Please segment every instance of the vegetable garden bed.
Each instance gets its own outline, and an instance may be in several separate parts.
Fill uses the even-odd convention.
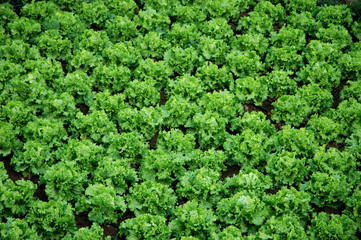
[[[0,239],[225,239],[361,239],[361,26],[347,5],[318,4],[316,0],[204,0],[141,0],[53,0],[26,2],[0,3]]]

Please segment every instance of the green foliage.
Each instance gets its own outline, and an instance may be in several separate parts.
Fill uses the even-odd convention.
[[[311,179],[302,185],[300,189],[312,194],[312,198],[311,202],[315,204],[320,207],[327,206],[333,206],[334,208],[338,208],[340,204],[345,203],[348,199],[351,192],[351,185],[347,181],[347,177],[344,175],[340,175],[336,173],[326,173],[317,171],[311,175]]]
[[[156,145],[157,149],[170,152],[183,152],[185,153],[193,151],[195,147],[195,137],[191,134],[183,134],[181,130],[177,129],[171,129],[171,130],[167,132],[163,131],[159,133]]]
[[[228,124],[228,119],[215,112],[206,111],[204,114],[198,112],[191,120],[190,118],[184,127],[189,128],[189,131],[195,135],[201,148],[204,149],[211,147],[215,147],[216,148],[222,145],[223,142],[227,135],[227,133],[225,130],[227,122]]]
[[[164,120],[163,124],[168,127],[177,127],[181,125],[185,125],[187,123],[188,119],[192,117],[194,114],[196,110],[196,103],[192,102],[188,99],[184,98],[180,95],[174,95],[169,98],[166,103],[164,107]]]
[[[329,26],[332,24],[337,24],[345,26],[349,26],[351,24],[352,20],[352,15],[350,9],[345,5],[336,5],[332,6],[323,6],[319,12],[317,13],[316,18],[317,20],[321,21],[324,26]]]
[[[138,180],[137,175],[135,171],[130,165],[127,159],[113,159],[109,157],[103,157],[103,161],[99,162],[98,166],[94,172],[94,181],[103,184],[103,185],[113,187],[117,194],[121,194],[125,193],[129,186]]]
[[[137,16],[135,16],[134,20],[136,24],[140,26],[140,32],[146,33],[145,32],[155,31],[160,33],[164,33],[164,31],[168,29],[171,22],[169,18],[164,12],[155,10],[151,8],[147,8],[146,10],[140,10]]]
[[[153,80],[155,86],[158,91],[165,87],[167,82],[168,78],[173,75],[173,72],[171,68],[163,61],[156,61],[150,58],[147,58],[147,59],[140,61],[138,66],[133,73],[133,77],[134,79],[147,81],[148,80]]]
[[[219,114],[228,118],[229,119],[231,119],[243,113],[243,106],[239,103],[237,101],[237,96],[235,96],[230,92],[226,90],[224,91],[209,93],[205,94],[199,99],[198,104],[204,111],[215,112],[219,113]]]
[[[303,12],[297,13],[298,12],[293,12],[287,17],[288,23],[288,25],[293,28],[302,30],[312,36],[315,36],[317,31],[322,27],[322,24],[314,18],[313,19],[312,13],[305,11],[307,12]]]
[[[212,210],[202,206],[195,200],[191,200],[180,206],[175,209],[173,214],[173,218],[169,224],[169,227],[173,234],[178,238],[188,236],[196,237],[199,239],[207,239],[210,235],[213,232],[217,229],[217,225],[215,224],[216,218],[214,215]]]
[[[19,172],[19,171],[23,171],[27,175],[30,173],[39,174],[43,174],[49,166],[55,163],[54,154],[50,148],[47,144],[32,140],[28,140],[23,146],[21,151],[19,150],[14,152],[14,156],[11,160],[12,165],[14,165],[15,170]]]
[[[59,6],[53,2],[51,1],[46,2],[40,1],[34,2],[36,1],[32,1],[31,3],[26,4],[22,7],[20,11],[22,16],[36,20],[40,20],[40,22],[41,22],[47,17],[52,15],[60,10]]]
[[[231,130],[240,133],[248,129],[252,130],[254,133],[263,135],[267,136],[271,136],[275,133],[275,129],[273,125],[272,126],[270,120],[266,120],[266,115],[260,112],[256,112],[254,111],[250,113],[249,112],[245,112],[242,117],[238,117],[232,120],[231,123]]]
[[[43,53],[42,54],[49,58],[66,60],[69,56],[72,44],[72,42],[68,39],[61,36],[60,32],[54,29],[50,29],[45,31],[40,35],[38,37],[36,40],[38,43],[39,50]]]
[[[92,173],[98,165],[98,164],[104,157],[104,151],[105,151],[104,147],[100,146],[96,144],[92,141],[87,139],[80,140],[76,139],[69,140],[67,145],[64,146],[57,151],[56,155],[58,159],[62,159],[64,161],[74,161],[77,163],[77,167],[82,170]]]
[[[105,22],[109,17],[109,10],[106,5],[101,1],[97,0],[89,3],[85,2],[81,4],[81,6],[79,10],[79,14],[84,20],[87,24],[95,24],[100,27],[103,27]]]
[[[293,72],[291,71],[277,70],[273,70],[273,71],[269,73],[265,76],[262,76],[259,81],[263,86],[259,87],[262,88],[266,89],[264,86],[267,85],[268,96],[271,98],[277,98],[283,95],[288,94],[293,94],[296,92],[297,88],[297,82],[289,76],[293,74]]]
[[[52,29],[60,31],[62,35],[63,35],[69,38],[69,39],[73,39],[85,29],[85,24],[81,21],[79,16],[78,15],[74,15],[74,13],[65,11],[58,11],[53,14],[48,16],[44,19],[43,26],[45,30]]]
[[[12,150],[14,142],[15,142],[16,138],[15,139],[16,134],[11,123],[3,122],[1,120],[0,129],[0,153],[2,156],[6,156],[10,154]]]
[[[169,216],[174,207],[176,203],[177,198],[174,192],[168,185],[156,182],[151,180],[152,181],[146,181],[140,184],[135,185],[129,189],[129,194],[126,199],[127,200],[129,209],[134,212],[136,216],[140,216],[143,214],[150,214],[164,216],[164,217]]]
[[[120,65],[111,64],[108,66],[99,66],[94,69],[93,73],[90,78],[91,78],[90,82],[93,82],[93,87],[97,88],[100,90],[105,91],[109,91],[113,93],[116,93],[121,91],[125,89],[125,88],[131,80],[131,73],[130,69],[124,66]]]
[[[124,66],[131,68],[135,66],[138,62],[140,58],[140,50],[136,49],[131,42],[127,41],[127,42],[123,41],[115,44],[108,47],[103,50],[103,56],[107,63]]]
[[[332,238],[344,240],[345,239],[358,239],[355,235],[357,227],[356,223],[350,219],[347,215],[332,215],[322,212],[312,218],[312,225],[308,231],[311,237],[316,238],[323,239]]]
[[[171,184],[175,180],[181,176],[186,172],[185,164],[190,158],[181,153],[174,152],[170,153],[163,150],[157,149],[155,150],[151,150],[144,154],[141,165],[140,170],[141,177],[145,180],[156,180],[160,182]]]
[[[121,236],[125,236],[127,240],[146,239],[155,239],[153,240],[169,239],[171,233],[166,223],[166,218],[158,215],[143,214],[133,218],[129,219],[123,222],[120,226],[120,230],[119,235]]]
[[[206,15],[202,10],[202,6],[196,5],[198,4],[187,5],[177,4],[174,10],[174,14],[177,18],[177,22],[186,24],[193,23],[197,24],[202,22],[206,19]]]
[[[358,117],[360,113],[358,109],[361,109],[361,104],[353,98],[349,98],[351,99],[344,100],[339,104],[336,110],[332,111],[327,111],[326,116],[341,124],[342,124],[343,128],[342,129],[342,135],[347,136],[348,136],[359,129],[360,127],[361,122],[359,120],[360,118]]]
[[[294,152],[283,151],[268,158],[267,164],[265,168],[267,173],[273,178],[276,186],[282,186],[287,185],[291,186],[295,184],[298,185],[303,182],[304,179],[308,172],[308,169],[306,165],[306,158],[297,158]]]
[[[176,22],[172,24],[172,30],[166,33],[164,37],[169,41],[163,41],[168,43],[170,43],[174,46],[178,46],[184,48],[190,47],[191,46],[196,47],[197,45],[196,44],[199,40],[201,34],[197,26],[192,22],[188,24],[189,23],[180,24],[182,23]],[[203,12],[199,12],[198,15],[202,17],[201,13]],[[188,6],[182,6],[185,8]],[[162,46],[165,47],[167,46]]]
[[[13,10],[13,6],[11,4],[7,3],[4,3],[0,5],[0,15],[2,16],[0,22],[1,23],[0,25],[4,26],[11,22],[12,22],[19,18]]]
[[[258,233],[258,237],[261,239],[306,239],[309,237],[306,233],[304,228],[299,221],[296,216],[288,215],[284,215],[277,218],[273,216],[262,226]]]
[[[1,222],[0,225],[0,234],[3,240],[10,240],[25,239],[34,240],[39,239],[39,235],[30,227],[26,220],[24,220],[16,218],[10,218],[10,217],[6,219],[6,222]]]
[[[360,90],[361,92],[361,81],[348,81],[349,85],[346,85],[342,90],[340,94],[340,99],[343,100],[351,99],[352,98],[358,101],[358,103],[361,99]]]
[[[179,95],[186,99],[189,98],[190,100],[194,100],[198,98],[203,94],[204,94],[204,91],[201,80],[199,77],[192,76],[188,74],[185,74],[184,76],[178,77],[174,80],[170,79],[168,82],[166,90],[170,96],[177,95]]]
[[[295,95],[284,95],[277,100],[277,102],[273,103],[275,109],[272,115],[272,119],[277,121],[284,120],[286,124],[291,124],[295,126],[299,126],[305,119],[309,114],[316,112],[321,112],[331,107],[333,98],[330,92],[326,90],[322,89],[318,86],[314,84],[309,84],[299,89]]]
[[[109,143],[113,137],[113,136],[117,134],[116,125],[110,121],[107,114],[103,111],[95,111],[86,115],[80,112],[76,115],[76,119],[72,123],[72,130],[78,134],[81,139],[90,139],[96,142],[103,143]]]
[[[199,39],[199,43],[198,48],[200,53],[203,57],[204,59],[208,61],[213,62],[218,65],[222,65],[225,64],[225,57],[226,53],[230,50],[227,44],[224,40],[216,40],[210,37],[206,36],[203,36]]]
[[[99,223],[99,224],[116,222],[117,219],[123,215],[127,208],[126,204],[123,197],[118,196],[112,186],[105,186],[102,184],[97,183],[89,186],[85,191],[85,195],[82,196],[75,205],[76,210],[77,214],[80,212],[89,212],[88,214],[89,220]]]
[[[268,139],[265,135],[261,134],[256,134],[250,129],[245,129],[242,133],[234,135],[229,136],[225,141],[223,145],[225,150],[226,154],[230,156],[230,163],[239,165],[243,169],[258,167],[264,163],[267,156],[267,147],[268,143]]]
[[[297,80],[307,84],[309,84],[309,83],[318,85],[320,87],[329,91],[336,87],[340,84],[341,76],[341,72],[339,68],[335,67],[330,64],[326,62],[319,62],[315,63],[312,63],[307,65],[300,70],[297,74]]]
[[[138,7],[135,1],[131,0],[106,0],[108,1],[104,1],[106,5],[109,9],[111,13],[117,16],[126,16],[132,20],[138,10]]]
[[[29,40],[30,42],[41,30],[41,25],[37,22],[31,19],[29,19],[25,17],[21,17],[8,24],[8,26],[7,26],[10,30],[13,39]]]
[[[220,222],[235,226],[239,228],[243,233],[248,232],[250,233],[255,231],[258,227],[262,226],[262,225],[269,214],[269,211],[266,206],[257,195],[251,192],[241,191],[236,193],[231,197],[222,199],[217,205],[217,218]]]
[[[331,43],[325,43],[319,40],[311,40],[309,44],[305,47],[304,55],[306,59],[309,64],[315,64],[319,62],[326,62],[332,64],[337,64],[337,60],[339,59],[342,54],[339,47],[338,46]]]
[[[276,47],[283,47],[288,46],[297,50],[302,50],[306,43],[306,38],[305,34],[302,30],[293,28],[282,27],[278,33],[273,32],[272,34],[271,32],[271,43]]]
[[[198,150],[200,149],[194,150],[190,153],[191,160],[188,164],[189,166],[189,170],[196,170],[203,167],[207,169],[214,170],[215,172],[219,172],[226,169],[225,163],[227,159],[227,157],[224,151],[214,150],[216,149],[212,148],[206,151]]]
[[[270,50],[267,55],[265,61],[267,69],[268,68],[276,70],[293,71],[297,71],[298,69],[304,65],[301,55],[297,54],[297,50],[292,46],[285,46],[279,47],[274,46]]]
[[[312,158],[315,152],[318,148],[318,143],[315,139],[314,133],[311,131],[304,128],[297,129],[293,128],[286,124],[283,128],[270,138],[270,148],[277,152],[287,151],[296,153],[296,157],[303,158]]]
[[[340,136],[343,130],[341,124],[325,116],[320,116],[316,114],[312,116],[308,122],[308,126],[315,134],[316,139],[321,143],[324,144],[333,141],[337,141],[337,142],[341,141],[341,137]]]
[[[139,33],[137,29],[137,24],[126,16],[115,16],[115,18],[106,21],[105,26],[108,35],[114,44],[115,43],[122,40],[126,40],[127,41],[138,36]]]
[[[241,35],[237,35],[237,39],[230,39],[232,40],[231,44],[234,49],[237,49],[243,51],[256,51],[256,52],[259,56],[263,57],[268,50],[269,44],[269,39],[264,36],[264,35],[256,33],[246,33]]]
[[[192,47],[183,48],[179,47],[173,47],[164,53],[164,60],[174,71],[175,72],[181,75],[188,74],[192,73],[195,67],[196,67],[200,66],[203,61],[202,57],[197,54],[196,50]]]
[[[67,201],[77,200],[83,194],[84,190],[84,186],[87,181],[87,172],[77,170],[76,162],[60,162],[50,167],[46,170],[41,178],[40,183],[46,183],[45,191],[49,199],[60,201],[62,200]]]
[[[322,41],[327,42],[329,42],[337,46],[341,49],[343,49],[352,45],[352,38],[347,29],[344,27],[340,25],[335,25],[331,24],[329,28],[322,28],[316,33],[316,37]]]
[[[225,197],[230,197],[234,195],[234,193],[245,191],[259,194],[263,194],[266,190],[270,189],[273,185],[271,178],[267,175],[265,175],[258,171],[249,169],[244,171],[241,170],[238,174],[231,177],[227,177],[224,182],[223,187],[223,193]]]
[[[32,206],[26,218],[27,221],[38,234],[40,237],[48,239],[60,239],[66,235],[67,233],[71,233],[75,232],[76,228],[73,211],[73,209],[70,204],[63,201],[56,201],[50,200],[49,202],[45,202],[38,200]]]
[[[355,221],[358,230],[360,230],[360,223],[361,221],[359,217],[360,216],[361,208],[361,193],[360,188],[356,188],[352,195],[348,200],[347,203],[347,208],[346,212],[348,213],[350,218]]]
[[[294,1],[290,1],[289,4],[286,5],[286,9],[290,12],[294,11],[295,12],[307,12],[314,13],[314,12],[317,8],[317,1],[315,0],[298,0]]]
[[[310,162],[310,166],[313,172],[316,171],[320,171],[325,173],[342,175],[343,174],[348,175],[348,179],[351,180],[351,176],[355,173],[356,169],[356,159],[350,153],[343,151],[342,152],[336,148],[331,148],[326,151],[325,148],[321,148],[320,150],[316,152],[314,157]]]
[[[255,51],[245,51],[231,50],[229,54],[226,56],[227,64],[227,65],[233,74],[237,77],[246,77],[250,76],[254,77],[262,71],[264,67],[264,65],[260,60],[262,59],[257,54]]]
[[[204,5],[205,9],[208,15],[213,18],[222,17],[226,19],[236,20],[240,11],[244,11],[249,9],[250,2],[249,0],[243,1],[242,2],[242,6],[238,0],[232,0],[228,1],[222,0],[218,0],[214,1],[210,0],[205,0]]]
[[[303,191],[299,191],[292,187],[289,189],[283,186],[276,194],[272,195],[266,195],[264,198],[265,203],[271,207],[272,215],[276,217],[280,217],[285,216],[296,218],[296,222],[301,221],[296,225],[301,225],[304,227],[306,224],[312,209],[310,204],[311,200],[311,195],[308,193]],[[278,221],[274,219],[269,222]]]
[[[36,190],[36,185],[29,181],[21,180],[14,182],[6,177],[7,178],[1,179],[0,184],[0,217],[10,217],[14,215],[21,216],[25,216],[29,211],[33,204],[35,199],[33,196]]]
[[[242,103],[249,102],[251,102],[257,105],[262,105],[263,101],[267,99],[268,95],[268,89],[265,87],[263,82],[261,78],[247,77],[243,77],[245,78],[239,78],[236,80],[235,91],[236,98]]]
[[[177,185],[177,193],[180,197],[184,197],[187,199],[193,199],[198,201],[203,204],[203,201],[206,206],[209,201],[213,203],[221,197],[217,196],[218,195],[220,190],[219,185],[220,185],[218,180],[220,176],[219,172],[217,172],[211,169],[204,168],[200,168],[193,171],[188,171],[179,179],[179,183]]]
[[[135,107],[140,108],[146,107],[155,106],[160,102],[160,95],[155,86],[156,82],[153,80],[139,81],[135,80],[135,81],[129,83],[124,92],[124,94],[127,98],[129,104]]]
[[[119,111],[118,110],[117,119],[121,132],[127,132],[136,131],[144,136],[145,140],[150,140],[155,133],[155,131],[159,129],[161,124],[163,121],[163,116],[160,108],[149,107],[147,108],[143,108],[139,110],[132,108],[126,108]],[[117,129],[111,128],[115,131]]]
[[[69,236],[70,235],[65,236],[64,240],[72,239],[77,240],[81,240],[92,239],[99,240],[103,239],[103,230],[97,223],[93,223],[91,227],[92,228],[85,228],[87,227],[80,228],[76,231],[73,237]],[[106,240],[110,240],[110,236],[109,236],[104,239]]]
[[[350,137],[346,139],[346,148],[348,152],[349,152],[359,159],[361,158],[361,153],[360,149],[361,145],[360,146],[361,140],[361,131],[359,130],[358,130],[354,132]],[[360,162],[358,162],[358,165],[360,165]]]
[[[200,26],[200,30],[206,35],[212,39],[221,40],[227,41],[229,39],[233,36],[233,32],[231,28],[225,18],[215,18],[208,21],[206,21]]]
[[[301,0],[70,0],[39,1],[35,0],[5,0],[0,5],[0,239],[7,239],[140,239],[221,240],[236,239],[357,239],[361,229],[361,170],[361,43],[361,27],[356,20],[355,1],[342,5],[331,1]]]

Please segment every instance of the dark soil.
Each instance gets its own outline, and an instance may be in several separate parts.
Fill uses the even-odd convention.
[[[274,31],[278,32],[282,27],[284,25],[278,24],[273,24]]]
[[[267,114],[267,115],[271,115],[271,112],[274,108],[273,103],[277,101],[279,99],[277,98],[268,98],[262,103],[262,107],[269,110]]]
[[[180,130],[181,130],[184,135],[187,133],[187,130],[184,125],[181,125],[177,128]]]
[[[264,192],[266,192],[266,194],[271,195],[277,194],[277,192],[281,189],[277,188],[272,188],[274,189],[268,189]]]
[[[333,103],[332,108],[336,109],[341,101],[340,98],[340,93],[344,87],[346,84],[347,86],[347,80],[349,79],[342,79],[339,85],[340,86],[338,86],[331,91],[333,92],[331,92],[333,96]]]
[[[87,115],[89,111],[89,107],[84,104],[80,103],[79,103],[75,105],[77,106],[75,107],[79,108],[80,111],[85,115]]]
[[[61,61],[61,65],[64,73],[64,76],[66,76],[68,72],[67,68],[65,67],[67,67],[67,63],[63,61]]]
[[[16,172],[12,166],[10,164],[12,156],[13,158],[13,153],[11,153],[11,154],[5,157],[2,157],[0,161],[4,163],[5,170],[6,170],[9,177],[14,183],[18,180],[23,180],[25,179],[23,175],[20,173]]]
[[[99,31],[102,29],[100,29],[98,25],[97,27],[97,25],[93,23],[92,25],[91,23],[91,29],[93,29],[95,31]]]
[[[283,130],[282,129],[285,124],[284,122],[280,122],[278,123],[272,120],[271,118],[273,107],[273,102],[277,101],[277,98],[269,98],[263,102],[262,106],[256,106],[253,104],[247,103],[243,105],[244,107],[245,112],[249,112],[250,113],[254,111],[258,112],[262,112],[266,114],[266,119],[271,121],[271,122],[275,127],[277,131]]]
[[[249,15],[249,13],[247,12],[241,12],[239,16],[239,20],[240,19],[244,17],[248,17]]]
[[[119,239],[118,235],[119,229],[119,228],[111,224],[107,224],[102,226],[103,230],[103,239],[104,239],[108,236],[115,237],[111,239]]]
[[[240,170],[240,167],[237,165],[233,165],[231,166],[227,165],[227,169],[223,172],[222,173],[221,177],[220,178],[221,181],[223,181],[228,177],[233,177],[233,175],[235,175],[239,174]]]
[[[79,213],[81,214],[75,215],[75,220],[77,228],[87,227],[91,227],[92,223],[88,218],[87,214],[83,213]]]
[[[326,147],[326,153],[328,149],[333,148],[337,148],[340,152],[344,151],[345,147],[345,143],[343,143],[331,142],[327,144]]]
[[[184,204],[188,201],[186,198],[180,198],[182,199],[178,199],[176,205],[178,207]]]
[[[324,212],[328,214],[334,214],[341,215],[342,211],[343,210],[340,210],[328,207],[329,206],[321,207],[317,207],[316,205],[312,204],[311,204],[313,211],[313,212],[317,213]]]
[[[133,212],[132,212],[128,209],[122,216],[118,221],[117,224],[119,227],[120,223],[121,223],[128,219],[135,218],[135,216]]]
[[[30,174],[26,177],[25,177],[20,173],[16,172],[12,166],[10,164],[13,155],[11,152],[11,154],[7,156],[2,158],[1,160],[4,164],[5,170],[6,170],[9,177],[14,183],[19,180],[29,180],[33,182],[34,184],[38,185],[37,189],[34,194],[34,197],[38,198],[39,200],[47,202],[48,198],[45,192],[45,186],[44,184],[40,185],[38,184],[39,178],[39,176],[31,174]]]
[[[165,104],[167,101],[167,95],[164,89],[163,89],[159,91],[160,95],[160,100],[161,98],[159,105],[165,105]]]
[[[156,145],[158,136],[159,136],[159,132],[157,131],[156,131],[152,138],[149,140],[149,143],[150,149],[156,149]]]
[[[48,202],[49,201],[45,191],[45,184],[41,184],[43,185],[38,185],[38,187],[34,194],[34,197],[36,197],[40,200],[46,202]]]
[[[227,123],[226,126],[226,130],[229,134],[234,135],[236,135],[238,132],[234,130],[233,132],[231,129],[231,123]]]
[[[123,239],[118,236],[119,231],[119,227],[121,223],[128,219],[135,218],[135,216],[133,212],[132,212],[128,209],[123,215],[120,219],[118,219],[117,223],[110,224],[106,224],[102,226],[103,230],[103,239],[105,239],[105,237],[110,236],[113,238],[111,239]]]
[[[254,111],[258,112],[262,112],[262,110],[258,108],[253,104],[247,103],[246,103],[242,106],[244,106],[244,110],[245,112],[249,112],[250,113]]]

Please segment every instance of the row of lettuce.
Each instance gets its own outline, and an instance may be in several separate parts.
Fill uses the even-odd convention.
[[[250,114],[247,121],[242,121],[246,128],[242,133],[228,138],[224,145],[225,151],[210,149],[206,151],[195,149],[195,139],[193,134],[184,134],[179,130],[164,131],[159,134],[156,150],[149,150],[146,143],[140,144],[132,133],[118,135],[118,140],[106,148],[87,139],[82,140],[72,139],[58,147],[55,153],[45,148],[54,148],[55,142],[47,142],[45,137],[58,132],[49,126],[37,140],[39,146],[33,146],[23,154],[26,159],[12,158],[16,170],[30,163],[29,171],[40,176],[40,183],[45,184],[45,190],[50,202],[44,202],[33,196],[38,186],[27,179],[14,182],[9,178],[1,162],[1,217],[8,220],[0,226],[3,235],[11,239],[22,237],[26,239],[72,237],[74,233],[85,238],[101,234],[98,224],[115,223],[128,209],[135,214],[135,218],[128,219],[121,224],[120,230],[129,237],[167,239],[172,233],[174,237],[189,236],[203,238],[227,239],[248,234],[250,239],[259,237],[264,239],[287,236],[302,239],[312,236],[319,238],[356,239],[355,234],[360,224],[360,171],[357,171],[361,132],[348,141],[345,151],[341,152],[334,147],[325,152],[325,146],[320,147],[312,132],[302,128],[298,130],[287,127],[269,136],[273,126],[260,118],[262,114]],[[86,213],[90,221],[97,223],[90,229],[84,227],[76,231],[74,213]],[[242,167],[238,174],[221,181],[221,172],[226,169],[225,164],[237,164]],[[134,154],[135,146],[142,154],[138,171],[130,167],[129,162],[135,162],[135,158],[126,158],[118,155]],[[331,215],[324,212],[316,213],[314,209],[331,208],[341,215]],[[276,189],[276,194],[268,194],[270,189]],[[43,156],[55,154],[48,158]],[[126,149],[127,145],[134,149]]]
[[[356,239],[361,230],[361,191],[360,187],[361,131],[361,26],[353,21],[351,11],[344,6],[318,6],[314,0],[281,1],[214,0],[202,1],[145,1],[141,3],[127,0],[59,1],[38,1],[26,4],[16,12],[11,4],[0,4],[0,157],[10,160],[11,167],[26,178],[13,182],[9,177],[4,164],[0,161],[0,235],[7,239],[102,239],[104,224],[119,224],[120,235],[133,239]],[[249,104],[261,105],[268,99],[275,99],[270,122],[263,112],[247,112]],[[85,214],[93,225],[89,227],[77,228],[75,216]],[[228,168],[239,168],[240,172],[224,179],[221,174]],[[38,186],[44,186],[48,202],[37,198]],[[346,84],[337,100],[332,93],[341,83]],[[150,149],[149,141],[157,136],[156,145]],[[285,123],[282,129],[276,129],[273,123]],[[165,93],[167,101],[162,103],[160,91]],[[328,143],[343,147],[330,149]],[[38,184],[31,181],[34,176],[39,178]]]

